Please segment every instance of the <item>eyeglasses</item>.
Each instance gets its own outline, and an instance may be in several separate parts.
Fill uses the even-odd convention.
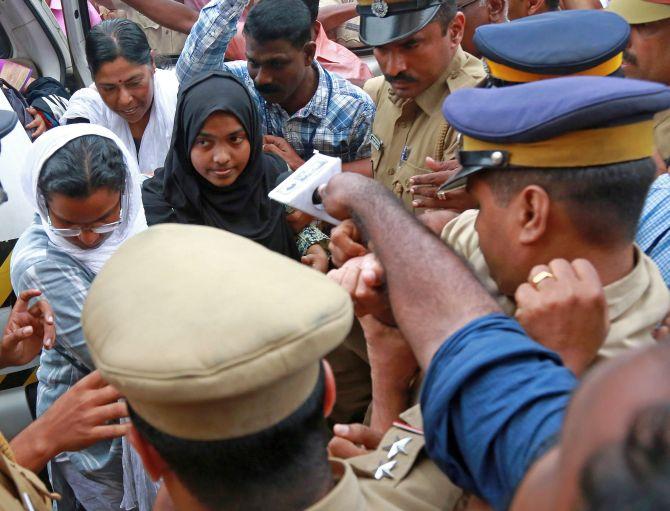
[[[83,227],[61,228],[57,228],[53,227],[48,208],[47,211],[47,220],[49,229],[56,234],[63,237],[76,237],[81,235],[83,230],[84,231],[92,232],[98,234],[106,234],[112,232],[121,225],[123,216],[123,209],[121,207],[119,213],[119,220],[109,223],[94,227]]]

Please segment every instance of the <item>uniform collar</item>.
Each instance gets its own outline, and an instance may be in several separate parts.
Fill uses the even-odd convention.
[[[461,71],[466,62],[467,56],[463,49],[459,45],[450,63],[444,72],[433,84],[414,99],[417,106],[427,115],[431,115],[437,111],[441,111],[442,103],[446,94],[450,91],[469,85],[469,76]],[[398,98],[394,93],[392,88],[389,83],[389,97],[392,102],[401,108],[412,100]]]
[[[330,462],[333,475],[336,480],[336,486],[322,499],[306,510],[309,511],[337,511],[341,510],[354,511],[364,511],[366,508],[364,497],[352,469],[349,465],[338,460],[331,459]]]
[[[618,318],[639,301],[650,285],[651,279],[646,263],[644,255],[636,244],[635,247],[635,265],[633,269],[629,274],[607,286],[603,287],[608,307],[610,321],[614,321]]]
[[[460,88],[467,85],[468,76],[462,72],[466,59],[466,55],[460,46],[459,46],[446,70],[435,83],[416,98],[416,103],[426,114],[430,115],[436,111],[441,112],[442,103],[446,93]]]

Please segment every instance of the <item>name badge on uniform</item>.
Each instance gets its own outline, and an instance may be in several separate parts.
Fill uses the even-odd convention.
[[[383,141],[378,137],[374,134],[371,134],[370,139],[371,144],[375,150],[380,151],[383,145]]]

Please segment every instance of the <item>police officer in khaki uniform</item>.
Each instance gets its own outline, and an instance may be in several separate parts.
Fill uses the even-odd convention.
[[[346,292],[328,278],[244,238],[217,229],[182,225],[161,225],[137,235],[116,252],[95,280],[85,304],[82,321],[93,360],[105,378],[126,396],[133,425],[130,437],[152,478],[162,478],[176,510],[257,509],[367,510],[365,498],[350,466],[327,458],[325,418],[335,399],[334,379],[322,357],[342,342],[352,323],[352,304]],[[388,503],[379,509],[396,509]]]
[[[478,28],[476,40],[483,50],[489,72],[487,87],[497,87],[569,75],[607,75],[618,74],[624,48],[628,39],[629,29],[619,17],[600,11],[571,11],[560,14],[542,14],[523,22],[489,26]],[[377,449],[369,454],[348,460],[357,470],[364,491],[382,496],[391,490],[396,493],[396,502],[403,502],[403,509],[449,509],[462,494],[421,451],[424,443],[420,413],[417,405],[401,414],[400,419],[385,434]],[[605,344],[599,352],[600,359],[616,356],[632,348],[652,343],[652,329],[665,315],[670,305],[668,291],[654,263],[630,243],[619,250],[634,252],[635,263],[630,272],[605,287],[611,327]],[[491,293],[497,297],[504,311],[512,316],[516,306],[506,295],[500,292],[496,283],[490,276],[475,227],[477,211],[472,210],[462,214],[444,229],[443,238],[455,251],[466,259]],[[561,42],[569,32],[574,35],[573,53],[565,51]],[[579,35],[602,31],[595,43]],[[488,230],[486,242],[502,234]],[[376,467],[383,459],[386,463],[384,472],[377,472]],[[612,259],[617,258],[617,250],[608,252]],[[552,257],[565,257],[568,253],[555,253]],[[454,181],[444,188],[454,188]]]
[[[670,43],[670,4],[662,0],[612,0],[607,9],[622,16],[631,26],[631,41],[624,58],[624,71],[627,77],[656,81],[670,86],[670,55],[667,50]],[[658,113],[655,119],[655,143],[660,155],[666,164],[670,163],[670,111]]]
[[[464,25],[464,15],[457,12],[455,0],[359,0],[358,11],[361,16],[360,36],[365,43],[375,47],[375,55],[384,75],[370,80],[365,84],[365,89],[375,101],[377,108],[371,139],[374,178],[391,190],[411,209],[410,177],[430,172],[426,162],[427,156],[438,162],[453,159],[457,147],[457,134],[445,121],[440,112],[442,102],[452,91],[476,85],[486,75],[479,60],[463,51],[460,46]]]

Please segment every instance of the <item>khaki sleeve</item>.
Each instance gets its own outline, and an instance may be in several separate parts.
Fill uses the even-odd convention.
[[[443,229],[441,235],[441,239],[453,249],[458,254],[468,261],[479,248],[479,241],[477,233],[475,229],[475,223],[478,212],[477,210],[468,210],[463,213],[448,223]]]

